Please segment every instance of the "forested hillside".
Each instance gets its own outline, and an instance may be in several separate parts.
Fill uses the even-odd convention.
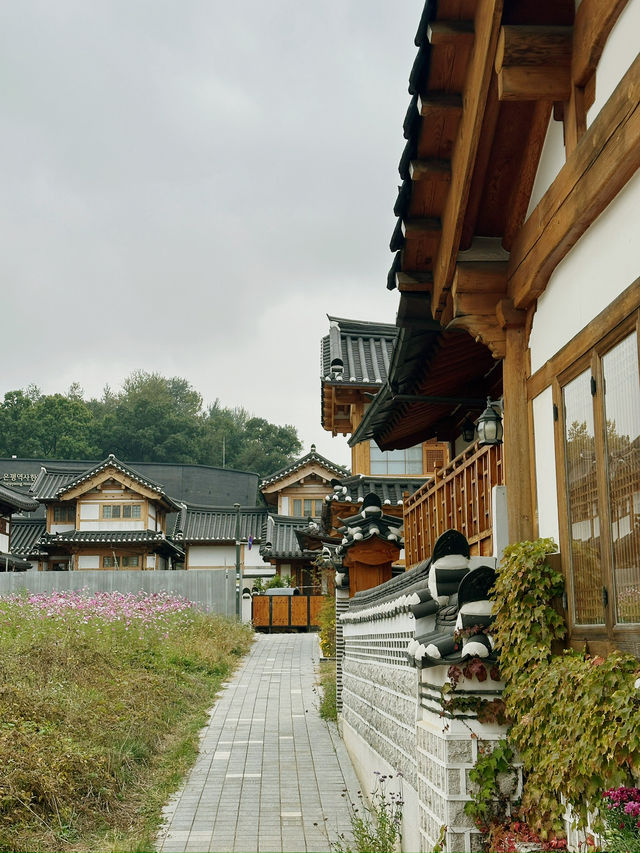
[[[266,475],[284,466],[301,452],[301,445],[294,425],[273,425],[263,418],[253,416],[243,408],[225,408],[218,401],[203,409],[203,398],[186,380],[178,377],[168,378],[138,370],[126,379],[120,392],[105,388],[101,399],[85,399],[81,388],[75,384],[64,394],[43,395],[36,386],[7,392],[0,407],[0,456],[37,457],[64,459],[101,459],[111,453],[128,462],[168,462],[202,464],[252,471]]]

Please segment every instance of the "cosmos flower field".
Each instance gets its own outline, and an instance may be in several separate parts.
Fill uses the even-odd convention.
[[[0,850],[106,850],[150,849],[164,802],[195,757],[198,732],[222,682],[251,645],[250,629],[205,613],[183,598],[167,595],[59,592],[43,595],[16,595],[0,599],[0,786]]]

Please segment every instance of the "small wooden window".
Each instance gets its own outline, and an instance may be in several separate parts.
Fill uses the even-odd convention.
[[[66,506],[55,506],[53,509],[53,519],[54,523],[62,523],[75,522],[76,514],[75,506]]]

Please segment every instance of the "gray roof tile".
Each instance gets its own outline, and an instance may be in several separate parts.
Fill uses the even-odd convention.
[[[44,553],[38,548],[38,543],[41,537],[46,531],[46,523],[45,519],[17,519],[13,518],[11,523],[10,536],[10,552],[22,557]]]
[[[227,507],[213,507],[185,505],[177,516],[173,534],[175,538],[186,543],[205,542],[235,542],[237,516],[235,509]],[[260,540],[263,526],[267,513],[266,508],[240,508],[240,538],[247,540],[250,535],[257,544]]]
[[[260,554],[265,558],[313,559],[317,558],[317,552],[302,550],[295,533],[296,530],[306,529],[308,525],[308,520],[304,518],[270,514],[264,522],[262,534],[262,544],[260,548]]]
[[[395,325],[343,319],[328,315],[330,326],[330,333],[322,339],[321,347],[322,359],[322,379],[329,382],[359,384],[380,386],[386,382],[393,349],[398,330]]]
[[[4,505],[13,511],[34,511],[38,505],[37,501],[21,492],[1,484],[0,485],[0,507]]]

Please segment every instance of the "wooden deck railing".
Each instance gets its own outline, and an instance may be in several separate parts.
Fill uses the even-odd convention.
[[[410,568],[430,557],[436,540],[446,529],[455,528],[465,535],[470,544],[472,555],[486,556],[492,554],[492,486],[503,485],[502,445],[481,447],[474,446],[468,448],[445,467],[435,472],[435,476],[405,501],[404,516],[406,567]]]

